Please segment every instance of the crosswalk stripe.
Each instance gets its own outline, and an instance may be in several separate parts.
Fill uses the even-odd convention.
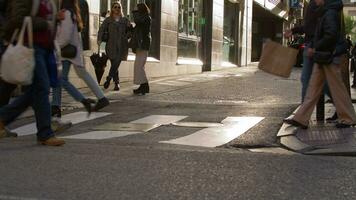
[[[129,122],[132,123],[150,124],[155,124],[166,125],[177,122],[183,119],[189,117],[187,116],[169,115],[151,115],[134,121]]]
[[[183,145],[193,146],[208,147],[215,147],[220,146],[227,143],[245,133],[251,128],[256,125],[264,119],[263,117],[228,117],[221,122],[225,125],[222,127],[207,128],[198,131],[190,135],[171,140],[165,141],[161,141],[160,143],[176,144]]]
[[[121,131],[93,131],[89,132],[80,134],[62,137],[61,138],[65,139],[69,139],[94,140],[99,140],[115,138],[120,137],[137,134],[142,132]]]
[[[104,117],[112,114],[113,113],[99,112],[94,112],[89,115],[91,116],[88,116],[87,112],[76,112],[74,113],[68,114],[63,116],[62,119],[64,121],[70,121],[74,124],[78,124],[83,122],[95,119]],[[23,136],[35,134],[37,133],[37,130],[36,123],[30,123],[32,124],[25,125],[17,128],[13,130],[12,131],[17,133],[19,136]]]

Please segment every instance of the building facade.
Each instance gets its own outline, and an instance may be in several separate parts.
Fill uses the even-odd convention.
[[[139,2],[144,2],[151,8],[152,24],[152,44],[146,69],[149,77],[157,77],[193,73],[198,73],[230,67],[244,66],[250,63],[258,60],[261,53],[262,44],[265,39],[269,38],[282,43],[283,41],[283,31],[289,22],[288,21],[289,0],[191,0],[121,0],[124,12],[127,17],[132,19],[131,12]],[[86,64],[90,65],[88,56],[97,49],[96,39],[99,25],[103,20],[108,11],[113,0],[87,0],[89,6],[90,18],[90,23],[89,32],[91,44],[91,51],[86,52]],[[120,77],[131,79],[133,73],[133,66],[134,54],[130,54],[128,61],[122,63],[120,67]],[[101,49],[104,49],[102,44]]]

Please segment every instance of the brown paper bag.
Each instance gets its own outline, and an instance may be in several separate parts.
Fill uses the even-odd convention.
[[[262,70],[268,73],[286,78],[290,76],[292,69],[296,62],[298,51],[298,50],[291,48],[283,46],[280,44],[276,42],[269,40],[264,43],[264,45],[258,67]]]

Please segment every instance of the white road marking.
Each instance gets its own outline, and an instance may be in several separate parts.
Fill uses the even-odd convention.
[[[227,143],[245,133],[251,128],[260,122],[265,118],[262,117],[229,117],[221,122],[225,125],[222,127],[208,128],[200,130],[190,135],[183,137],[167,141],[161,141],[160,143],[176,144],[183,145],[193,146],[210,147],[215,147],[220,146]]]
[[[77,112],[69,114],[63,116],[62,119],[64,121],[70,121],[74,124],[78,124],[83,122],[95,119],[104,117],[112,114],[113,113],[97,112],[93,112],[88,118],[88,116],[87,112]],[[36,124],[35,122],[30,124],[19,127],[13,130],[12,131],[16,132],[19,136],[23,136],[35,134],[37,133],[37,129]]]
[[[129,122],[131,123],[135,123],[150,124],[155,124],[166,125],[177,122],[183,119],[188,117],[189,116],[185,116],[169,115],[151,115],[134,121]]]
[[[62,137],[60,138],[67,139],[73,139],[90,140],[101,140],[115,138],[127,136],[137,134],[142,132],[123,131],[93,131],[91,132],[90,132],[74,135]]]

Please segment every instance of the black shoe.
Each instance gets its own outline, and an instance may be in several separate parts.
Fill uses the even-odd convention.
[[[120,90],[120,86],[119,83],[115,83],[114,91],[119,91]]]
[[[53,105],[52,107],[51,105],[51,116],[54,117],[61,118],[61,108],[58,106]]]
[[[92,105],[91,101],[93,101],[89,99],[85,99],[81,101],[81,102],[88,113],[89,114],[91,114],[92,110],[92,106],[91,103]]]
[[[328,122],[332,122],[337,120],[338,118],[338,116],[336,112],[335,112],[332,117],[326,118],[327,123]]]
[[[106,81],[103,86],[104,86],[104,89],[108,89],[110,85],[111,79],[112,78],[108,77],[107,76]]]
[[[349,127],[353,126],[355,125],[347,124],[340,122],[341,123],[336,123],[335,127],[338,128],[351,128]]]
[[[109,105],[110,104],[109,100],[105,97],[100,99],[99,99],[97,103],[94,108],[94,111],[98,111],[103,108]]]
[[[306,126],[292,119],[284,119],[283,122],[284,122],[291,125],[302,128],[302,129],[306,129],[309,127],[307,126]]]
[[[145,95],[145,94],[150,92],[149,84],[147,83],[143,83],[145,84],[141,84],[140,87],[134,90],[133,91],[134,94],[140,94]]]

